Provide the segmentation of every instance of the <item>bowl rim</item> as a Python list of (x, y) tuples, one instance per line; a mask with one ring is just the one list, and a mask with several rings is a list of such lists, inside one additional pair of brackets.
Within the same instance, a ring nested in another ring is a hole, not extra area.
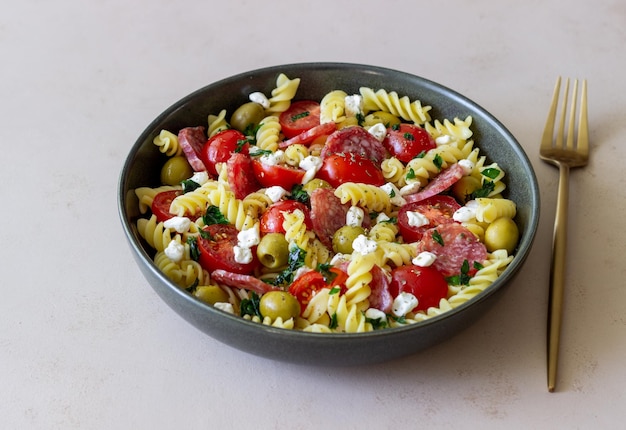
[[(171, 104), (146, 126), (133, 144), (124, 160), (119, 176), (117, 190), (118, 212), (126, 239), (134, 252), (135, 258), (139, 258), (144, 268), (157, 278), (182, 300), (188, 304), (230, 321), (246, 329), (288, 337), (314, 339), (339, 339), (343, 342), (360, 339), (399, 334), (436, 324), (443, 319), (453, 318), (465, 312), (472, 306), (489, 298), (512, 280), (530, 253), (538, 228), (540, 213), (540, 193), (535, 172), (528, 156), (513, 134), (496, 118), (479, 104), (454, 90), (429, 79), (411, 73), (384, 67), (359, 63), (339, 62), (299, 62), (253, 69), (220, 79), (193, 91)], [(231, 82), (236, 82), (257, 74), (265, 74), (273, 72), (277, 75), (288, 70), (292, 73), (313, 69), (324, 70), (361, 70), (368, 73), (385, 75), (396, 74), (415, 81), (437, 93), (445, 94), (446, 98), (480, 112), (482, 121), (486, 120), (498, 133), (504, 136), (522, 162), (529, 177), (531, 203), (525, 236), (521, 238), (518, 248), (526, 251), (522, 254), (516, 253), (515, 257), (498, 278), (483, 291), (466, 302), (442, 313), (418, 322), (398, 327), (359, 333), (320, 333), (292, 330), (260, 324), (220, 310), (195, 298), (179, 287), (159, 270), (153, 260), (141, 244), (139, 237), (127, 215), (127, 193), (132, 190), (127, 188), (129, 168), (138, 151), (160, 123), (189, 102), (210, 89)]]

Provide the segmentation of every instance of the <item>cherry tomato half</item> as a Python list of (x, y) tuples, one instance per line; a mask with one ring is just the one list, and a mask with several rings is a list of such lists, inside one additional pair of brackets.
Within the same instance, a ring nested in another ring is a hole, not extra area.
[(284, 217), (283, 213), (285, 212), (290, 213), (299, 208), (305, 215), (305, 222), (307, 229), (312, 230), (312, 225), (310, 215), (310, 211), (308, 207), (302, 203), (294, 200), (284, 200), (273, 204), (262, 214), (260, 221), (260, 230), (262, 234), (273, 233), (285, 233), (285, 229), (283, 227)]
[(333, 122), (329, 122), (312, 127), (305, 131), (290, 139), (284, 141), (279, 144), (279, 148), (285, 148), (289, 146), (294, 144), (298, 144), (307, 145), (324, 136), (328, 136), (336, 130), (336, 124)]
[(345, 293), (345, 282), (348, 277), (348, 275), (340, 269), (334, 267), (329, 269), (335, 276), (333, 280), (328, 282), (320, 272), (314, 270), (307, 272), (296, 279), (289, 287), (289, 291), (300, 303), (303, 312), (313, 296), (323, 288), (332, 288), (337, 287), (341, 289), (340, 294)]
[[(421, 239), (425, 231), (439, 225), (454, 222), (452, 217), (455, 211), (462, 207), (453, 197), (444, 195), (437, 195), (418, 202), (408, 203), (402, 206), (398, 213), (398, 225), (399, 231), (405, 242), (415, 242)], [(408, 212), (417, 212), (425, 216), (430, 221), (423, 226), (413, 226), (409, 223)]]
[(403, 123), (396, 127), (392, 127), (387, 130), (387, 135), (383, 141), (383, 145), (387, 148), (388, 151), (405, 164), (418, 155), (423, 151), (427, 151), (436, 147), (435, 141), (426, 130), (416, 125)]
[(253, 258), (252, 262), (244, 264), (239, 263), (235, 260), (234, 249), (238, 242), (237, 236), (239, 231), (233, 225), (225, 224), (215, 224), (203, 227), (203, 229), (207, 234), (208, 238), (202, 237), (198, 237), (198, 245), (200, 252), (199, 262), (202, 267), (210, 272), (220, 269), (239, 274), (251, 274), (260, 264), (256, 255), (256, 247), (253, 247), (252, 252)]
[(372, 161), (356, 154), (348, 153), (334, 153), (325, 158), (321, 167), (316, 176), (318, 178), (327, 181), (332, 187), (336, 188), (343, 183), (348, 182), (353, 182), (362, 183), (379, 186), (383, 185), (385, 182), (382, 172)]
[(277, 185), (288, 191), (291, 190), (294, 185), (301, 183), (306, 171), (281, 165), (267, 165), (256, 159), (252, 159), (252, 169), (257, 180), (263, 187), (269, 187)]
[(248, 155), (249, 143), (241, 144), (240, 142), (245, 141), (246, 136), (239, 131), (232, 129), (228, 129), (220, 132), (211, 137), (204, 145), (201, 152), (201, 159), (210, 174), (217, 175), (216, 164), (228, 161), (232, 154), (238, 150), (242, 153)]
[(400, 266), (392, 270), (391, 274), (392, 278), (389, 288), (391, 294), (394, 298), (401, 292), (409, 293), (415, 296), (418, 300), (418, 305), (412, 311), (426, 310), (430, 307), (438, 307), (441, 299), (446, 297), (448, 293), (448, 285), (443, 275), (436, 269), (432, 267), (423, 267), (411, 265)]
[(320, 125), (320, 106), (318, 102), (310, 100), (302, 100), (298, 101), (292, 102), (289, 108), (280, 114), (279, 121), (283, 134), (288, 138), (292, 138), (316, 126)]
[(158, 222), (163, 222), (175, 216), (174, 214), (170, 213), (169, 209), (173, 200), (183, 192), (176, 190), (172, 190), (170, 191), (164, 191), (159, 193), (154, 196), (151, 206), (152, 213), (156, 216)]

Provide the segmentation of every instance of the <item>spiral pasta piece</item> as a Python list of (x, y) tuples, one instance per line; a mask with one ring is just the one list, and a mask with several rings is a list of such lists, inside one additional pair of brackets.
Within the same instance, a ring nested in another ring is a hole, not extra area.
[(278, 117), (274, 115), (271, 115), (264, 118), (261, 122), (256, 134), (257, 147), (263, 150), (277, 151), (278, 147), (278, 143), (280, 138), (281, 128)]
[(322, 99), (320, 103), (320, 123), (322, 124), (330, 122), (340, 123), (346, 119), (345, 112), (345, 99), (347, 96), (347, 92), (340, 90), (334, 90), (326, 94)]
[(378, 247), (383, 251), (382, 258), (382, 262), (381, 266), (387, 266), (391, 263), (392, 265), (397, 267), (403, 265), (407, 265), (412, 264), (412, 260), (417, 254), (417, 243), (409, 244), (386, 241), (378, 241)]
[(300, 162), (309, 155), (308, 149), (305, 145), (299, 144), (293, 144), (284, 149), (284, 159), (285, 163), (293, 167), (299, 166)]
[(172, 240), (172, 236), (176, 233), (171, 229), (165, 228), (163, 222), (158, 222), (156, 215), (151, 215), (149, 219), (143, 218), (137, 219), (137, 228), (140, 235), (151, 247), (160, 252), (164, 251)]
[(412, 121), (416, 124), (423, 124), (431, 120), (429, 112), (432, 108), (429, 106), (423, 106), (419, 100), (411, 101), (408, 96), (399, 97), (395, 91), (388, 92), (384, 89), (380, 89), (375, 92), (372, 88), (361, 87), (359, 91), (363, 98), (363, 106), (364, 110), (369, 111), (381, 110), (392, 114), (398, 116), (407, 121)]
[(379, 222), (370, 228), (370, 230), (368, 233), (368, 237), (373, 240), (377, 241), (391, 242), (395, 241), (397, 235), (399, 231), (398, 227), (395, 223), (389, 222)]
[(160, 152), (168, 156), (177, 156), (182, 155), (183, 151), (179, 144), (177, 136), (169, 131), (165, 130), (161, 130), (159, 134), (153, 139), (153, 143), (158, 147)]
[(266, 109), (266, 113), (271, 114), (281, 113), (288, 109), (297, 91), (300, 82), (300, 78), (289, 79), (286, 75), (281, 73), (277, 78), (276, 86), (272, 91), (269, 100), (270, 106)]
[(336, 330), (342, 332), (351, 333), (368, 332), (373, 330), (372, 324), (368, 322), (362, 310), (355, 304), (349, 304), (345, 295), (338, 297), (339, 300), (333, 308), (336, 322)]
[(515, 218), (516, 212), (516, 204), (510, 200), (502, 198), (477, 198), (476, 201), (478, 205), (476, 209), (476, 221), (490, 223), (501, 217)]
[(367, 254), (353, 253), (347, 269), (348, 277), (345, 282), (346, 288), (345, 296), (348, 305), (359, 304), (361, 305), (362, 310), (366, 310), (369, 304), (367, 300), (371, 293), (371, 288), (369, 285), (372, 279), (371, 270), (380, 258), (380, 252), (372, 252)]
[(226, 120), (226, 115), (227, 111), (225, 109), (220, 111), (218, 115), (209, 115), (207, 119), (208, 127), (207, 134), (209, 138), (212, 137), (221, 131), (231, 128)]
[(383, 190), (379, 187), (367, 184), (350, 182), (346, 182), (337, 187), (334, 193), (336, 197), (340, 198), (342, 204), (349, 203), (353, 206), (360, 206), (372, 212), (388, 212), (391, 208), (391, 203), (390, 196)]
[(178, 216), (192, 216), (202, 214), (207, 209), (209, 202), (208, 194), (217, 189), (218, 183), (211, 181), (209, 181), (192, 191), (180, 195), (175, 198), (170, 205), (170, 212)]
[(473, 120), (471, 116), (467, 116), (465, 120), (462, 120), (458, 118), (454, 118), (453, 122), (447, 119), (442, 122), (438, 120), (435, 120), (432, 125), (429, 123), (425, 123), (424, 126), (425, 130), (435, 139), (436, 139), (442, 136), (448, 136), (454, 140), (463, 142), (466, 141), (472, 137), (473, 133), (470, 127)]
[(384, 159), (381, 164), (381, 168), (383, 176), (387, 182), (393, 183), (396, 187), (400, 188), (406, 185), (405, 168), (404, 164), (400, 160), (395, 157), (389, 157), (391, 158)]
[(228, 221), (236, 227), (239, 231), (246, 229), (252, 228), (258, 220), (255, 213), (243, 203), (243, 201), (236, 198), (233, 192), (220, 184), (218, 187), (210, 192), (207, 197), (210, 204), (218, 207), (220, 211)]

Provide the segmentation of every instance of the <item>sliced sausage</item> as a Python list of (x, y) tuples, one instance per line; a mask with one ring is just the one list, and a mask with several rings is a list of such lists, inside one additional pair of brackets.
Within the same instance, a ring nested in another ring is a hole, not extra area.
[(203, 147), (207, 140), (204, 130), (206, 129), (200, 125), (196, 127), (189, 127), (181, 129), (178, 134), (178, 141), (189, 163), (194, 171), (199, 172), (207, 170), (200, 157)]
[(319, 239), (325, 246), (332, 249), (332, 240), (334, 233), (346, 224), (346, 216), (350, 206), (342, 204), (340, 199), (334, 195), (334, 190), (326, 188), (318, 188), (313, 191), (310, 196), (311, 210), (311, 221), (313, 228)]
[(357, 126), (353, 126), (340, 129), (330, 134), (321, 153), (322, 158), (334, 153), (350, 153), (357, 154), (372, 161), (379, 166), (386, 157), (387, 151), (381, 142), (364, 128)]
[(442, 171), (433, 179), (420, 191), (414, 194), (406, 195), (404, 197), (407, 203), (418, 202), (439, 194), (448, 189), (464, 175), (464, 169), (457, 162), (446, 169)]

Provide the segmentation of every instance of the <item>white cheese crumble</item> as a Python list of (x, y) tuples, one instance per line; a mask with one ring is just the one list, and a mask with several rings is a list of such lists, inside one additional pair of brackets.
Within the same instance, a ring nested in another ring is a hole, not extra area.
[(282, 197), (286, 196), (289, 192), (280, 186), (271, 186), (265, 190), (265, 194), (275, 203), (282, 199)]
[(350, 259), (349, 255), (344, 254), (340, 253), (336, 253), (332, 258), (329, 264), (333, 266), (335, 266), (341, 264), (341, 263), (350, 261)]
[(171, 260), (176, 263), (180, 262), (183, 258), (185, 249), (182, 244), (172, 240), (164, 250), (165, 255)]
[(465, 176), (469, 176), (472, 172), (475, 166), (475, 163), (470, 160), (466, 159), (463, 159), (458, 161), (459, 167), (460, 165), (463, 169), (463, 175)]
[(357, 206), (351, 206), (348, 210), (346, 217), (346, 225), (354, 227), (361, 227), (364, 219), (365, 214), (363, 209)]
[(479, 203), (474, 200), (470, 200), (462, 207), (455, 211), (453, 215), (453, 220), (457, 222), (468, 222), (476, 217), (476, 211)]
[(377, 123), (366, 130), (370, 133), (370, 134), (374, 136), (377, 140), (381, 142), (385, 139), (387, 132), (387, 130), (385, 126), (381, 123)]
[(270, 102), (268, 98), (266, 97), (264, 93), (260, 92), (254, 92), (249, 95), (249, 100), (256, 103), (260, 104), (264, 109), (268, 109), (270, 106)]
[(419, 212), (415, 211), (407, 211), (406, 213), (409, 226), (414, 227), (421, 227), (429, 224), (430, 222), (429, 220), (426, 216)]
[(422, 267), (426, 267), (430, 266), (435, 262), (436, 258), (437, 258), (435, 254), (427, 251), (423, 251), (413, 258), (412, 262), (414, 265)]
[(190, 219), (186, 217), (175, 216), (163, 222), (163, 227), (170, 229), (174, 229), (176, 232), (181, 234), (189, 231), (191, 223)]
[(414, 182), (408, 184), (404, 186), (400, 189), (400, 195), (404, 196), (416, 193), (420, 188), (421, 184), (418, 182)]
[(374, 308), (368, 308), (365, 313), (365, 317), (372, 320), (379, 320), (386, 323), (387, 319), (386, 314), (382, 311), (378, 309)]
[(280, 150), (278, 150), (274, 152), (269, 154), (265, 154), (260, 157), (260, 159), (261, 163), (269, 166), (273, 166), (281, 163), (284, 159), (284, 151)]
[(240, 231), (237, 235), (238, 242), (238, 246), (243, 247), (250, 248), (260, 243), (260, 230), (259, 225), (257, 222), (253, 227)]
[(375, 220), (376, 224), (377, 223), (385, 222), (390, 220), (390, 217), (388, 216), (384, 213), (379, 213)]
[(412, 294), (404, 292), (400, 292), (393, 302), (392, 309), (393, 314), (398, 317), (402, 317), (415, 308), (418, 304), (418, 299)]
[(309, 155), (299, 162), (299, 168), (306, 171), (301, 183), (304, 184), (308, 183), (309, 181), (313, 179), (321, 167), (323, 163), (321, 157)]
[(384, 191), (390, 196), (390, 202), (397, 206), (401, 206), (406, 204), (406, 200), (402, 196), (399, 189), (392, 183), (389, 182), (379, 187)]
[(363, 96), (356, 94), (352, 95), (346, 96), (344, 100), (345, 108), (344, 108), (346, 116), (354, 117), (358, 114), (363, 114)]
[(202, 185), (209, 181), (209, 176), (207, 172), (206, 171), (202, 171), (200, 172), (195, 172), (190, 179), (190, 180)]
[(227, 302), (218, 302), (214, 304), (214, 307), (225, 312), (232, 314), (234, 314), (234, 309), (232, 304)]
[(234, 260), (238, 263), (243, 264), (247, 264), (253, 261), (253, 257), (252, 252), (250, 248), (245, 247), (241, 247), (237, 245), (233, 247)]
[(373, 240), (369, 240), (366, 236), (361, 234), (353, 241), (352, 245), (354, 252), (364, 255), (366, 255), (376, 251), (378, 247), (377, 242)]

